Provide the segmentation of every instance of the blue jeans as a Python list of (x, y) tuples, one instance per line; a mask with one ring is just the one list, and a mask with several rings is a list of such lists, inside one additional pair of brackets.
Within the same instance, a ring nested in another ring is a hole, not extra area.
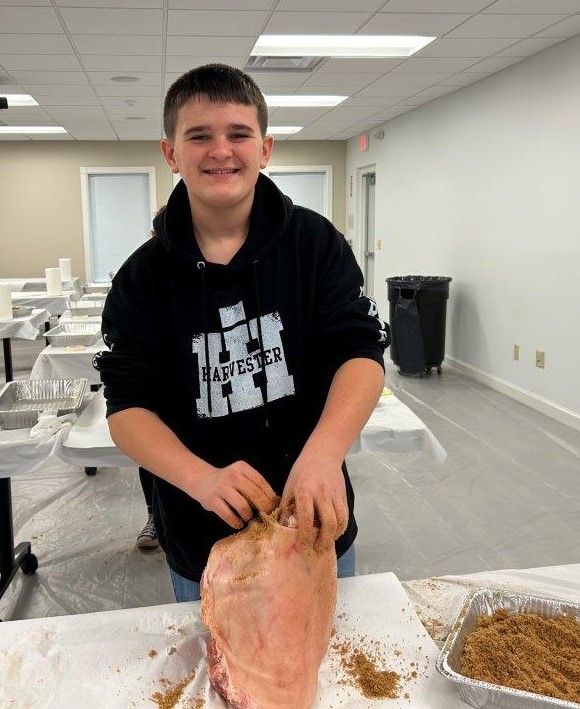
[[(177, 602), (195, 601), (200, 600), (200, 584), (185, 578), (178, 574), (172, 569), (170, 569), (170, 575), (175, 597)], [(355, 549), (354, 544), (337, 560), (337, 574), (338, 578), (343, 578), (350, 577), (355, 575)]]

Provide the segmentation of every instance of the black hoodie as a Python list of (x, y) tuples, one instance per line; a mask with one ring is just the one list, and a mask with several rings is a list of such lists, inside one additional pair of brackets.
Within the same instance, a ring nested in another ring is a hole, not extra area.
[[(383, 365), (383, 351), (388, 342), (388, 327), (378, 319), (375, 303), (362, 295), (363, 276), (346, 241), (328, 220), (310, 210), (293, 205), (268, 178), (261, 174), (257, 183), (247, 239), (228, 265), (206, 263), (195, 240), (186, 186), (180, 181), (171, 195), (166, 208), (154, 219), (154, 236), (133, 253), (116, 273), (103, 313), (103, 337), (110, 350), (96, 355), (95, 366), (101, 372), (108, 415), (135, 406), (155, 411), (191, 451), (217, 468), (243, 459), (261, 473), (280, 496), (290, 470), (322, 412), (333, 375), (344, 362), (355, 357), (369, 358)], [(153, 508), (160, 541), (171, 567), (182, 576), (198, 582), (213, 543), (234, 530), (177, 487), (155, 477)], [(345, 470), (350, 515), (348, 528), (335, 545), (339, 557), (354, 541), (357, 529), (353, 514), (354, 496)]]

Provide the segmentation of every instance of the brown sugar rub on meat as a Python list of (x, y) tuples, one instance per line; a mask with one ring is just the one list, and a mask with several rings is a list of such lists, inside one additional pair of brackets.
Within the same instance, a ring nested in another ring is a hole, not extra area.
[(332, 630), (337, 590), (335, 547), (321, 553), (299, 542), (295, 516), (277, 511), (270, 515), (262, 514), (248, 524), (245, 530), (217, 542), (212, 549), (201, 583), (202, 618), (213, 636), (207, 650), (211, 686), (235, 709), (311, 709), (317, 694), (319, 667), (327, 652)]

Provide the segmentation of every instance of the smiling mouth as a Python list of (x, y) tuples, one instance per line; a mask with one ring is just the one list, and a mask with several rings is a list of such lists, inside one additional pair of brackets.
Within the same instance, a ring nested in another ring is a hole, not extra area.
[(235, 168), (221, 168), (203, 169), (203, 174), (214, 175), (226, 175), (235, 174), (239, 172), (239, 168)]

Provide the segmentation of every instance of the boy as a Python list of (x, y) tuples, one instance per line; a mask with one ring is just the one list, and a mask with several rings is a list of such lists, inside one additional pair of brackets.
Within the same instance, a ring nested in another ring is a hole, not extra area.
[(268, 116), (264, 97), (251, 78), (235, 68), (213, 63), (187, 72), (170, 87), (164, 105), (165, 138), (160, 145), (169, 167), (183, 178), (154, 222), (155, 237), (142, 245), (117, 272), (103, 312), (103, 335), (109, 348), (95, 359), (105, 388), (109, 426), (114, 442), (135, 461), (155, 474), (154, 515), (160, 543), (166, 554), (177, 601), (199, 599), (199, 580), (213, 543), (243, 526), (259, 510), (267, 512), (295, 501), (302, 540), (316, 524), (318, 549), (336, 543), (340, 575), (354, 574), (354, 495), (343, 462), (348, 450), (376, 404), (384, 383), (383, 351), (388, 342), (387, 328), (376, 316), (376, 305), (362, 295), (363, 277), (344, 238), (323, 216), (293, 205), (260, 170), (268, 164), (274, 142), (267, 132)]

